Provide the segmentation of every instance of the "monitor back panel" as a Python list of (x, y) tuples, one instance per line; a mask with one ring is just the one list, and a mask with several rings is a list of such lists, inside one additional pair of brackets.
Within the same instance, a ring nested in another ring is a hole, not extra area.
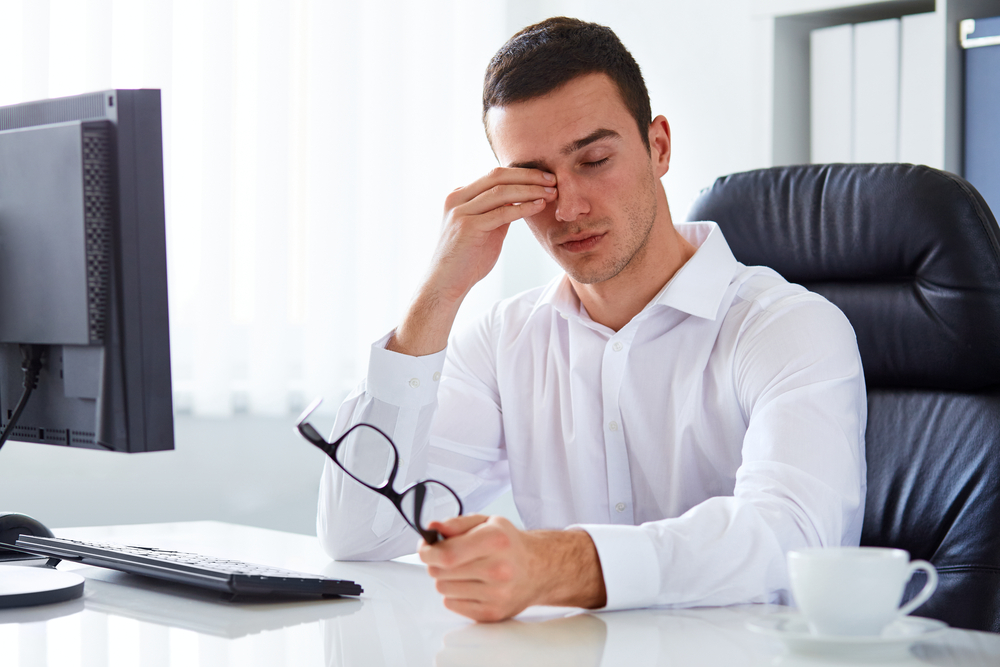
[[(0, 329), (0, 423), (4, 426), (21, 394), (21, 343), (49, 344), (39, 383), (12, 437), (17, 440), (127, 451), (153, 451), (174, 448), (169, 344), (160, 98), (158, 90), (110, 90), (85, 95), (0, 107), (0, 136), (47, 136), (45, 141), (75, 143), (75, 149), (52, 172), (51, 190), (60, 192), (44, 217), (60, 219), (59, 231), (63, 256), (39, 260), (38, 255), (15, 262), (16, 275), (45, 274), (41, 280), (0, 292), (0, 320), (9, 308), (48, 311), (25, 319), (11, 317), (12, 327)], [(102, 149), (110, 152), (109, 170), (94, 171), (95, 149), (87, 135), (103, 128), (110, 131)], [(103, 175), (111, 180), (110, 196), (92, 192)], [(0, 246), (4, 242), (3, 197), (0, 191)], [(44, 187), (44, 177), (21, 181), (21, 186)], [(75, 302), (73, 307), (50, 308), (61, 298)], [(82, 187), (68, 183), (82, 178)], [(81, 284), (88, 292), (80, 298)]]

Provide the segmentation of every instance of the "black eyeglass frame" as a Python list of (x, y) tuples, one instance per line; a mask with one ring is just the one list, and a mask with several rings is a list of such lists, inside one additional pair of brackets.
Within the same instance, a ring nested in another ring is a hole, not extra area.
[[(405, 488), (402, 492), (396, 492), (393, 485), (399, 467), (399, 455), (397, 447), (391, 438), (376, 426), (362, 422), (352, 426), (332, 443), (327, 441), (307, 420), (309, 416), (318, 405), (318, 400), (300, 418), (297, 424), (297, 430), (304, 438), (329, 456), (333, 462), (351, 478), (367, 488), (387, 498), (394, 506), (409, 526), (418, 532), (428, 544), (433, 544), (442, 538), (437, 531), (423, 529), (419, 526), (427, 484), (432, 483), (440, 485), (453, 495), (458, 505), (458, 515), (462, 515), (464, 510), (461, 499), (453, 489), (441, 481), (430, 479), (418, 481)], [(391, 470), (385, 481), (378, 487), (371, 485), (355, 476), (338, 461), (335, 454), (341, 443), (354, 431), (362, 427), (372, 429), (385, 438), (392, 448), (394, 458)], [(402, 499), (412, 490), (415, 495), (414, 524), (402, 509)]]

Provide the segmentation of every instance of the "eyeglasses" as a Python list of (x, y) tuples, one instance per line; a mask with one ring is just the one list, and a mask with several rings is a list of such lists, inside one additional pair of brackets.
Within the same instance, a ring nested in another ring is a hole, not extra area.
[(398, 450), (392, 440), (377, 427), (364, 423), (355, 424), (331, 444), (307, 420), (323, 400), (318, 398), (309, 406), (298, 420), (297, 431), (308, 441), (323, 451), (349, 476), (364, 486), (389, 499), (410, 526), (416, 530), (429, 545), (441, 539), (438, 532), (427, 528), (430, 523), (450, 519), (462, 514), (463, 508), (458, 495), (443, 482), (432, 480), (417, 481), (398, 494), (393, 487), (399, 464)]

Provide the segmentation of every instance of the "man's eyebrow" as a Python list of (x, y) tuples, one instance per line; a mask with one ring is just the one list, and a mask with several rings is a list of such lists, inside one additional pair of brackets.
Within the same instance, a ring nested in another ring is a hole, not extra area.
[(535, 160), (531, 161), (518, 163), (513, 163), (508, 166), (511, 168), (535, 169), (543, 171), (549, 171), (543, 162)]
[[(621, 135), (617, 132), (611, 129), (602, 128), (594, 131), (585, 137), (566, 144), (561, 150), (562, 155), (568, 155), (602, 139), (609, 138), (621, 139)], [(510, 164), (509, 167), (514, 168), (537, 169), (544, 171), (549, 171), (543, 161), (535, 160)]]
[(569, 143), (562, 148), (561, 153), (564, 155), (568, 155), (590, 144), (605, 138), (610, 137), (620, 139), (622, 135), (611, 129), (602, 128), (594, 131), (590, 134), (583, 138)]

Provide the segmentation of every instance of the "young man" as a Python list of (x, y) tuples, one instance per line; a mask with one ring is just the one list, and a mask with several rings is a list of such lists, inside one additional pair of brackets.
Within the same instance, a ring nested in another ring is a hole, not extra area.
[[(787, 588), (786, 551), (809, 545), (858, 544), (864, 507), (866, 399), (861, 365), (852, 328), (837, 308), (763, 267), (744, 267), (736, 261), (713, 222), (673, 225), (661, 179), (669, 167), (671, 137), (665, 117), (650, 118), (649, 99), (637, 65), (609, 28), (558, 17), (525, 29), (513, 37), (489, 63), (484, 90), (484, 124), (500, 167), (446, 197), (444, 229), (428, 275), (398, 328), (373, 346), (367, 381), (342, 405), (337, 430), (361, 421), (376, 424), (393, 437), (401, 453), (400, 484), (429, 477), (448, 483), (474, 512), (511, 485), (526, 532), (497, 517), (465, 515), (436, 526), (446, 539), (418, 549), (448, 608), (477, 620), (507, 619), (533, 603), (610, 609), (656, 605), (713, 605), (781, 600)], [(328, 462), (323, 478), (318, 525), (325, 548), (336, 558), (389, 558), (413, 551), (415, 537), (385, 500), (347, 478)], [(471, 330), (449, 338), (462, 298), (495, 266), (508, 226), (521, 218), (567, 274), (552, 283), (499, 303)]]

